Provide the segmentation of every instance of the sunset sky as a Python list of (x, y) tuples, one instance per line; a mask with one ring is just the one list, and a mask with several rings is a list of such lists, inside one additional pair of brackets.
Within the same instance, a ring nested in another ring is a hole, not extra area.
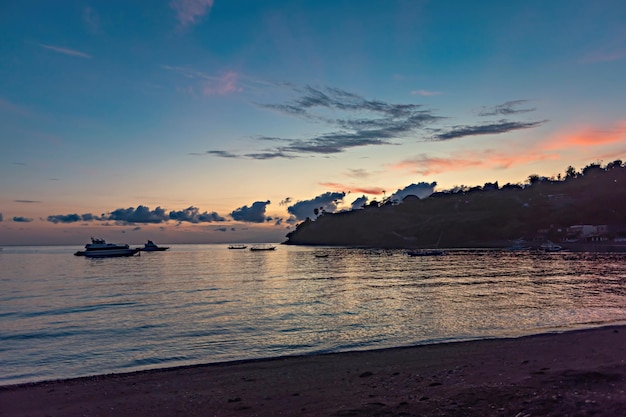
[(0, 244), (85, 244), (92, 235), (118, 243), (140, 243), (150, 238), (158, 243), (279, 242), (318, 206), (333, 212), (387, 197), (493, 183), (524, 183), (529, 175), (556, 176), (572, 164), (578, 171), (590, 163), (626, 159), (626, 2), (622, 0), (528, 0), (524, 1), (408, 0), (294, 0), (10, 1), (0, 3)]

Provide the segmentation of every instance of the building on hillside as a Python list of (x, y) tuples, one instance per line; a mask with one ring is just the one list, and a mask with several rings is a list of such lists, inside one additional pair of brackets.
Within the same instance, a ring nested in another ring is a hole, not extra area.
[(608, 225), (575, 225), (567, 228), (566, 235), (568, 240), (598, 241), (607, 240), (608, 229)]

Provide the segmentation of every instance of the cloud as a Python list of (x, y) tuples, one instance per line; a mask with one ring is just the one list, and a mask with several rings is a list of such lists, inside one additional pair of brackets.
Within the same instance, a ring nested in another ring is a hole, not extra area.
[(473, 168), (489, 168), (504, 169), (515, 165), (547, 159), (555, 159), (556, 155), (539, 152), (532, 150), (525, 152), (521, 152), (514, 150), (509, 153), (490, 150), (485, 150), (481, 151), (465, 151), (445, 157), (433, 157), (423, 154), (407, 159), (395, 164), (389, 166), (393, 169), (406, 170), (413, 173), (427, 176), (440, 173), (463, 171)]
[(172, 0), (170, 3), (170, 7), (176, 11), (178, 20), (181, 27), (187, 27), (195, 24), (205, 15), (209, 12), (213, 5), (214, 1), (212, 0)]
[(48, 216), (46, 220), (49, 222), (56, 223), (54, 224), (61, 223), (71, 223), (78, 222), (83, 220), (81, 215), (75, 214), (68, 214), (66, 215), (52, 215)]
[(432, 91), (420, 89), (421, 90), (414, 90), (409, 93), (412, 95), (416, 95), (429, 97), (427, 96), (434, 96), (441, 95), (442, 93), (438, 91)]
[(80, 51), (62, 47), (57, 46), (38, 43), (35, 44), (46, 49), (51, 50), (55, 52), (71, 56), (75, 56), (88, 59), (92, 58), (91, 56), (85, 53)]
[(352, 210), (360, 209), (364, 207), (363, 206), (367, 204), (368, 200), (368, 199), (364, 194), (363, 196), (358, 198), (351, 203), (351, 206)]
[(337, 209), (338, 202), (342, 201), (346, 194), (345, 192), (328, 192), (309, 200), (299, 201), (288, 207), (288, 212), (297, 220), (303, 220), (309, 217), (313, 217), (315, 209), (323, 209), (324, 211), (332, 213)]
[(208, 154), (209, 154), (225, 158), (237, 158), (240, 156), (227, 151), (213, 150), (210, 151), (205, 152)]
[(154, 224), (163, 223), (171, 220), (179, 222), (199, 223), (220, 222), (227, 220), (215, 212), (202, 212), (197, 208), (192, 206), (179, 211), (170, 211), (168, 215), (164, 209), (157, 207), (154, 211), (143, 205), (139, 205), (136, 209), (132, 207), (128, 208), (120, 208), (115, 210), (110, 213), (99, 216), (88, 213), (80, 215), (76, 213), (70, 214), (49, 215), (46, 220), (55, 224), (62, 223), (74, 223), (83, 221), (87, 222), (94, 221), (114, 221), (119, 224), (133, 224), (140, 223)]
[(391, 166), (392, 168), (400, 170), (407, 170), (413, 173), (424, 175), (428, 175), (445, 172), (462, 170), (483, 165), (483, 161), (471, 158), (443, 157), (432, 157), (425, 154), (422, 154), (412, 158), (404, 160)]
[(350, 193), (351, 192), (355, 192), (364, 193), (372, 195), (379, 195), (384, 193), (384, 188), (380, 187), (368, 187), (349, 185), (338, 183), (327, 182), (319, 184), (327, 188), (340, 191), (348, 189)]
[(13, 219), (14, 222), (20, 222), (25, 223), (32, 222), (33, 220), (32, 218), (28, 218), (20, 216), (14, 216)]
[(195, 207), (191, 206), (183, 210), (177, 211), (170, 211), (169, 218), (176, 221), (183, 222), (183, 221), (192, 223), (215, 222), (219, 222), (227, 220), (220, 216), (215, 212), (208, 213), (207, 211), (200, 213), (199, 209)]
[(208, 80), (203, 82), (202, 89), (202, 93), (204, 96), (219, 95), (224, 95), (235, 92), (242, 92), (243, 88), (237, 85), (238, 75), (237, 73), (231, 71), (213, 81)]
[(230, 215), (233, 219), (237, 221), (257, 223), (261, 223), (272, 220), (271, 218), (265, 216), (266, 208), (271, 202), (269, 200), (264, 202), (259, 201), (255, 202), (249, 207), (245, 206), (238, 208), (230, 213)]
[(288, 205), (291, 203), (292, 199), (291, 197), (286, 197), (285, 199), (279, 202), (279, 206), (283, 206)]
[(494, 123), (489, 123), (471, 126), (466, 125), (453, 127), (447, 131), (434, 135), (434, 139), (444, 141), (469, 136), (499, 134), (511, 131), (534, 128), (546, 122), (546, 120), (531, 122), (518, 122), (506, 120), (501, 120)]
[(151, 211), (147, 206), (139, 205), (136, 209), (132, 207), (124, 209), (122, 208), (117, 209), (110, 213), (106, 220), (111, 220), (123, 224), (148, 223), (158, 224), (167, 221), (169, 217), (162, 208), (158, 207)]
[(482, 109), (479, 113), (479, 116), (491, 116), (502, 115), (506, 116), (521, 113), (525, 113), (532, 112), (536, 110), (536, 108), (524, 108), (520, 109), (519, 106), (528, 102), (528, 100), (515, 100), (513, 101), (509, 101), (499, 105), (490, 108), (482, 107)]
[(406, 196), (412, 195), (416, 196), (421, 199), (426, 198), (432, 194), (437, 184), (436, 182), (428, 183), (424, 182), (420, 182), (416, 184), (411, 184), (403, 189), (399, 189), (393, 194), (390, 196), (390, 200), (399, 202), (403, 200)]
[(176, 66), (162, 65), (163, 69), (174, 72), (188, 79), (193, 80), (194, 84), (190, 86), (176, 88), (180, 91), (194, 96), (198, 95), (204, 97), (217, 95), (222, 96), (230, 94), (243, 92), (244, 88), (240, 84), (240, 74), (234, 71), (229, 71), (220, 76), (211, 75), (205, 72), (196, 70), (191, 68)]
[(585, 148), (603, 145), (622, 143), (626, 141), (626, 120), (616, 123), (607, 129), (600, 129), (596, 127), (590, 126), (569, 127), (554, 134), (549, 140), (545, 141), (544, 148), (549, 150), (560, 149), (570, 149), (573, 147), (581, 147)]
[(3, 220), (3, 215), (4, 214), (0, 213), (0, 222), (4, 221)]
[(95, 34), (99, 34), (101, 31), (100, 20), (98, 15), (95, 10), (88, 6), (83, 8), (83, 20), (91, 33)]
[(14, 202), (19, 203), (24, 203), (28, 204), (35, 203), (41, 203), (41, 201), (33, 200), (14, 200)]
[(359, 179), (366, 178), (372, 175), (373, 174), (365, 169), (349, 169), (346, 175), (350, 177), (358, 178)]
[[(340, 153), (356, 147), (388, 145), (394, 144), (394, 140), (414, 136), (416, 132), (442, 118), (418, 104), (407, 104), (389, 103), (378, 100), (369, 100), (356, 94), (332, 87), (318, 88), (306, 86), (302, 88), (292, 88), (298, 97), (290, 102), (275, 104), (257, 104), (259, 107), (302, 119), (306, 121), (325, 124), (331, 131), (307, 138), (286, 138), (262, 137), (258, 139), (270, 142), (278, 142), (277, 146), (242, 156), (255, 159), (292, 158), (307, 155), (326, 155)], [(216, 151), (211, 151), (213, 155), (222, 156)], [(229, 152), (223, 156), (232, 157)]]

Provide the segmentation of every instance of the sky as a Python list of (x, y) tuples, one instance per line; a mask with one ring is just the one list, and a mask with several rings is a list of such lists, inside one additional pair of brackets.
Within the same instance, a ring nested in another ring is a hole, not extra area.
[(0, 181), (0, 245), (85, 244), (92, 235), (117, 243), (141, 243), (148, 239), (166, 243), (282, 242), (289, 231), (320, 208), (328, 212), (360, 208), (364, 203), (413, 194), (422, 197), (463, 185), (525, 183), (530, 175), (556, 176), (572, 166), (578, 170), (591, 163), (626, 159), (626, 3), (622, 0), (481, 1), (449, 0), (280, 0), (48, 1), (10, 0), (0, 3)]

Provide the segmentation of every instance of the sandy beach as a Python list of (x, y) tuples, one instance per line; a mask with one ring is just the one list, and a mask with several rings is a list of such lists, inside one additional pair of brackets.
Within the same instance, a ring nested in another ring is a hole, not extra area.
[(0, 416), (152, 416), (507, 416), (626, 416), (626, 326), (613, 326), (595, 329), (508, 339), (474, 341), (391, 349), (194, 366), (0, 387)]

